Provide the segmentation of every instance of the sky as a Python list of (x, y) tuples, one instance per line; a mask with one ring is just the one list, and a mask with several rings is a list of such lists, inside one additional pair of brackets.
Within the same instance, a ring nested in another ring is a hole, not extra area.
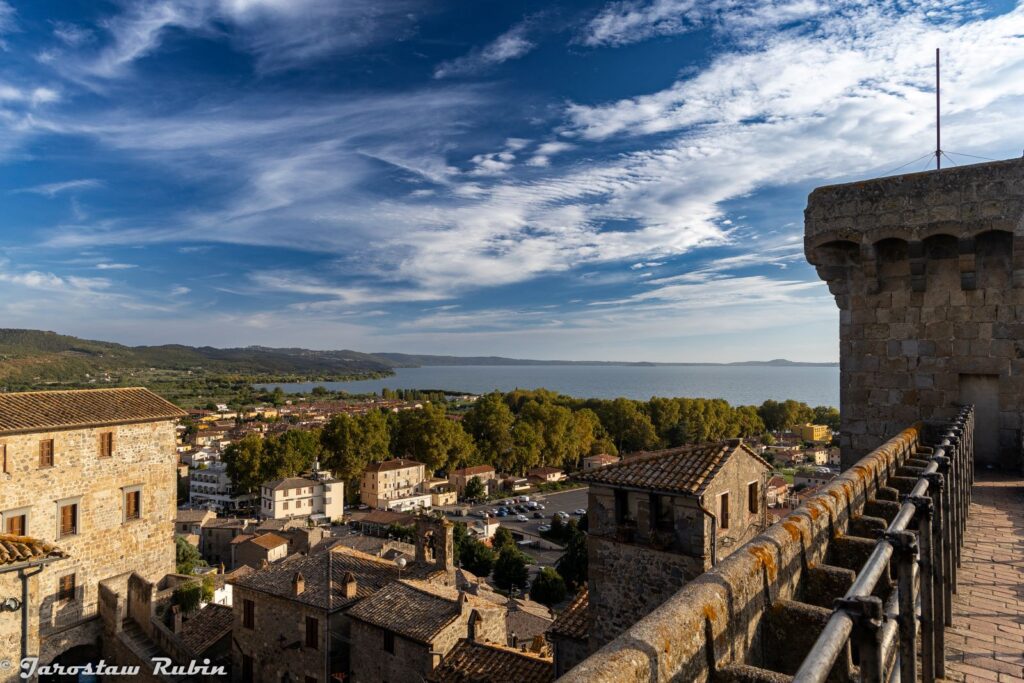
[(1024, 5), (1008, 2), (753, 0), (458, 0), (180, 0), (55, 2), (0, 0), (0, 326), (42, 329), (131, 344), (253, 345), (535, 358), (669, 361), (838, 360), (838, 314), (833, 300), (802, 254), (802, 215), (808, 192), (819, 185), (924, 169), (934, 145), (934, 49), (943, 49), (943, 141), (952, 164), (1015, 157), (1024, 149)]

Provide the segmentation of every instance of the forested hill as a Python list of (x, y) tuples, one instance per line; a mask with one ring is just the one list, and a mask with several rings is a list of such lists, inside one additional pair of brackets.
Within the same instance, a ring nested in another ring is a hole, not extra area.
[(584, 361), (520, 359), (494, 356), (479, 356), (475, 357), (434, 355), (423, 355), (387, 352), (373, 352), (372, 356), (391, 363), (396, 367), (447, 366), (530, 366), (563, 365), (603, 366), (610, 365), (642, 366), (767, 366), (790, 367), (838, 367), (838, 363), (830, 362), (815, 363), (811, 362), (799, 362), (782, 359), (776, 359), (765, 361), (746, 361), (726, 363), (689, 363), (685, 362), (663, 363), (640, 361)]
[(294, 376), (315, 379), (328, 379), (390, 372), (392, 365), (389, 361), (351, 350), (318, 351), (296, 348), (276, 348), (254, 347), (224, 349), (178, 345), (144, 346), (131, 347), (115, 343), (89, 340), (45, 331), (17, 329), (0, 329), (0, 382), (18, 384), (60, 383), (78, 381), (86, 375), (123, 374), (130, 371), (152, 369), (183, 372), (188, 371), (220, 374)]

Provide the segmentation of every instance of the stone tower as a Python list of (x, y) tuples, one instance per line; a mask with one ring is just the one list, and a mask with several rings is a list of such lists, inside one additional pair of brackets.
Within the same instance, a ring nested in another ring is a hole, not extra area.
[(976, 457), (978, 464), (1020, 469), (1022, 414), (1024, 410), (1024, 160), (1011, 160), (818, 188), (810, 196), (805, 215), (805, 253), (834, 296), (840, 310), (841, 426), (842, 461), (844, 469), (912, 421), (953, 418), (957, 404), (972, 403), (976, 406)]
[(454, 525), (447, 519), (421, 515), (416, 517), (415, 524), (416, 531), (415, 558), (418, 564), (434, 565), (438, 569), (442, 569), (450, 572), (454, 571)]

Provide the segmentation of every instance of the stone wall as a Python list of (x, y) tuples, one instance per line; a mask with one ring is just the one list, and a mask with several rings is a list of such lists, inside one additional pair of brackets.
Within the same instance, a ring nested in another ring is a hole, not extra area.
[[(53, 564), (32, 580), (31, 616), (34, 645), (29, 649), (45, 663), (72, 646), (95, 643), (101, 631), (98, 617), (99, 581), (123, 573), (128, 567), (151, 579), (175, 570), (173, 525), (176, 509), (176, 454), (174, 424), (168, 421), (94, 429), (69, 430), (0, 437), (0, 443), (6, 443), (10, 473), (0, 475), (0, 515), (27, 514), (27, 535), (55, 543), (70, 556)], [(79, 504), (78, 534), (58, 538), (58, 501), (74, 500)], [(141, 514), (138, 520), (124, 520), (124, 487), (141, 487)], [(0, 644), (20, 641), (20, 619), (0, 619)], [(74, 600), (57, 601), (59, 579), (74, 573), (76, 590)], [(54, 440), (54, 466), (39, 467), (39, 442), (45, 438)], [(113, 431), (114, 456), (99, 458), (99, 433)], [(0, 581), (5, 596), (10, 582), (20, 596), (20, 581), (5, 575)]]
[[(664, 603), (562, 677), (563, 683), (620, 683), (632, 681), (684, 681), (698, 683), (714, 680), (748, 680), (741, 677), (715, 676), (726, 668), (758, 663), (775, 652), (764, 626), (776, 607), (797, 598), (801, 589), (806, 590), (807, 578), (827, 564), (833, 539), (848, 535), (851, 521), (862, 513), (868, 501), (881, 493), (890, 475), (914, 452), (919, 443), (922, 425), (916, 425), (891, 439), (850, 468), (806, 504), (722, 560), (717, 567), (688, 583)], [(637, 593), (646, 592), (646, 586), (632, 574)], [(786, 680), (780, 677), (755, 680)]]
[(1011, 160), (818, 188), (810, 196), (805, 214), (805, 252), (834, 296), (840, 310), (841, 426), (842, 463), (847, 468), (900, 426), (918, 420), (944, 420), (955, 416), (957, 403), (975, 404), (977, 429), (976, 457), (980, 463), (1020, 469), (1022, 414), (1024, 410), (1024, 160)]

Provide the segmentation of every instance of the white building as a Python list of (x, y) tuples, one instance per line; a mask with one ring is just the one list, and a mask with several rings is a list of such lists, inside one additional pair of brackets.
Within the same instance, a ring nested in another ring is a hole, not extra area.
[(310, 477), (292, 477), (267, 482), (261, 488), (261, 498), (260, 513), (264, 519), (283, 519), (293, 517), (311, 517), (315, 519), (326, 520), (341, 519), (344, 514), (344, 481), (333, 479), (329, 471), (320, 470), (316, 464)]
[(246, 508), (254, 502), (255, 496), (251, 494), (233, 495), (233, 483), (226, 471), (226, 464), (219, 460), (209, 460), (189, 470), (189, 491), (190, 503), (195, 506), (222, 512), (231, 512)]

